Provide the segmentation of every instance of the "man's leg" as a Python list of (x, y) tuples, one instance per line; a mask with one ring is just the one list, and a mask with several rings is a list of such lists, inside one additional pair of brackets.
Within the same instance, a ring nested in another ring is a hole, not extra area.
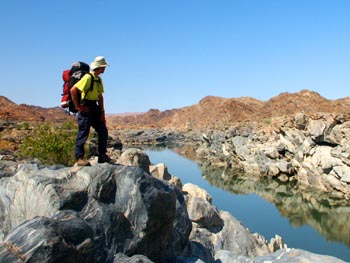
[(101, 113), (99, 109), (97, 109), (97, 113), (93, 123), (92, 124), (93, 127), (98, 135), (98, 148), (99, 162), (109, 162), (110, 160), (106, 154), (107, 150), (108, 131), (106, 125), (101, 119)]
[(84, 147), (85, 143), (87, 140), (89, 135), (91, 122), (89, 113), (85, 114), (78, 113), (78, 132), (77, 136), (76, 141), (75, 155), (76, 159), (83, 158), (85, 153)]
[(107, 149), (108, 131), (105, 123), (101, 121), (98, 134), (98, 146), (99, 156), (106, 155)]

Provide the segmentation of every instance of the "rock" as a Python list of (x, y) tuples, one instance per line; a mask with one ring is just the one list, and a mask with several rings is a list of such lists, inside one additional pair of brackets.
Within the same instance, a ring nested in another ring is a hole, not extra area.
[(0, 262), (4, 263), (27, 262), (50, 262), (54, 263), (65, 262), (96, 262), (95, 257), (95, 248), (93, 240), (94, 239), (92, 230), (88, 224), (73, 211), (66, 211), (51, 219), (43, 217), (36, 217), (20, 225), (5, 238), (4, 242), (0, 246)]
[(182, 184), (181, 180), (177, 177), (170, 174), (167, 167), (164, 163), (159, 163), (161, 164), (152, 165), (151, 164), (149, 168), (151, 175), (161, 180), (165, 180), (169, 182), (169, 184), (175, 185), (181, 189), (182, 189)]
[(277, 235), (275, 237), (270, 240), (269, 247), (270, 251), (274, 252), (279, 250), (282, 249), (287, 248), (287, 246), (284, 242), (282, 238), (283, 237), (281, 237)]
[(162, 180), (167, 180), (168, 182), (171, 178), (171, 176), (166, 165), (163, 163), (162, 163), (155, 165), (151, 165), (150, 168), (150, 173), (155, 177)]
[(221, 130), (215, 130), (205, 131), (205, 139), (196, 149), (198, 159), (203, 163), (217, 167), (237, 168), (242, 170), (250, 176), (276, 177), (286, 182), (296, 180), (298, 184), (312, 187), (320, 191), (336, 196), (342, 196), (347, 199), (350, 195), (350, 180), (347, 175), (350, 170), (350, 125), (349, 116), (329, 114), (313, 114), (299, 113), (293, 116), (277, 119), (275, 123), (269, 127), (251, 126), (248, 134), (243, 134), (240, 128), (240, 124)]
[(155, 145), (159, 146), (164, 145), (175, 145), (179, 143), (183, 143), (186, 139), (182, 133), (174, 130), (163, 129), (159, 128), (149, 129), (132, 129), (128, 128), (127, 131), (119, 132), (119, 134), (117, 130), (113, 132), (112, 136), (120, 137), (123, 142), (123, 144), (132, 146), (133, 145)]
[(322, 141), (323, 139), (323, 135), (326, 128), (326, 124), (323, 122), (319, 120), (316, 120), (310, 119), (308, 125), (307, 129), (309, 133), (313, 140), (318, 141)]
[(150, 260), (146, 257), (142, 255), (135, 255), (131, 257), (129, 257), (121, 253), (119, 253), (115, 255), (113, 263), (152, 263), (154, 262)]
[[(212, 262), (216, 253), (221, 250), (229, 250), (235, 255), (240, 255), (252, 257), (269, 254), (269, 249), (266, 240), (262, 237), (251, 234), (239, 221), (227, 212), (223, 211), (220, 211), (220, 217), (223, 221), (223, 225), (224, 226), (210, 229), (202, 228), (195, 224), (194, 223), (190, 238), (191, 241), (187, 249), (190, 254), (206, 262)], [(209, 252), (204, 248), (209, 249)]]
[(262, 150), (267, 157), (271, 159), (278, 159), (279, 155), (279, 153), (277, 149), (277, 147), (273, 146), (269, 146), (262, 149)]
[[(110, 204), (106, 208), (90, 206), (89, 202), (82, 212), (86, 220), (96, 222), (92, 225), (96, 226), (95, 235), (106, 233), (118, 233), (118, 235), (112, 235), (112, 237), (101, 235), (100, 240), (110, 240), (106, 245), (105, 241), (99, 247), (107, 250), (108, 255), (112, 256), (112, 252), (118, 251), (122, 251), (127, 254), (142, 254), (155, 261), (165, 261), (171, 259), (177, 251), (173, 249), (182, 245), (172, 244), (172, 240), (174, 233), (174, 223), (176, 216), (176, 204), (177, 196), (175, 191), (166, 184), (149, 175), (145, 174), (142, 170), (135, 167), (123, 167), (114, 171), (116, 190), (111, 192), (110, 198), (104, 196), (103, 200), (97, 199), (99, 202), (107, 200), (112, 200)], [(108, 221), (102, 224), (103, 220), (115, 218), (121, 218), (112, 222)], [(91, 218), (91, 214), (96, 214), (96, 212), (100, 212), (99, 221), (95, 216)], [(115, 225), (116, 229), (112, 230), (113, 222), (118, 222), (122, 224)], [(108, 216), (111, 212), (115, 216)], [(115, 208), (111, 211), (111, 205)], [(176, 242), (182, 242), (179, 238)], [(102, 213), (105, 209), (106, 215)], [(187, 240), (186, 236), (181, 238)]]
[(51, 217), (56, 214), (59, 210), (76, 208), (74, 209), (80, 209), (85, 203), (87, 199), (86, 189), (93, 175), (92, 169), (90, 174), (84, 173), (85, 169), (77, 168), (50, 169), (47, 167), (42, 167), (35, 164), (19, 164), (14, 176), (0, 179), (0, 203), (3, 203), (0, 207), (1, 216), (0, 219), (0, 233), (6, 234), (11, 230), (26, 220), (31, 219), (36, 216)]
[(324, 138), (326, 142), (331, 144), (334, 145), (342, 145), (347, 143), (350, 139), (350, 121), (347, 121), (343, 123), (335, 126), (331, 129), (329, 133), (325, 134), (325, 138)]
[(316, 148), (314, 153), (310, 159), (312, 163), (311, 165), (315, 167), (318, 167), (322, 169), (322, 173), (328, 173), (336, 166), (340, 166), (342, 165), (342, 161), (337, 158), (332, 157), (331, 152), (332, 147), (326, 146), (320, 146)]
[(320, 262), (325, 263), (346, 263), (343, 261), (333, 257), (314, 254), (303, 250), (297, 249), (284, 249), (276, 252), (267, 256), (255, 257), (254, 259), (243, 256), (238, 256), (229, 251), (222, 250), (217, 252), (215, 256), (215, 262), (228, 263), (253, 263), (251, 262), (258, 263), (291, 263), (312, 262), (316, 263)]
[[(189, 220), (184, 199), (180, 191), (146, 173), (141, 168), (121, 165), (99, 164), (89, 167), (77, 168), (77, 167), (52, 170), (48, 168), (40, 168), (35, 165), (22, 165), (14, 176), (1, 179), (0, 189), (1, 231), (7, 236), (0, 252), (3, 257), (0, 262), (11, 262), (6, 259), (16, 257), (8, 247), (20, 247), (20, 251), (30, 250), (30, 254), (26, 255), (28, 259), (37, 262), (52, 262), (68, 262), (73, 258), (73, 262), (80, 262), (76, 258), (82, 255), (75, 250), (79, 247), (87, 253), (93, 253), (97, 263), (112, 260), (116, 252), (122, 252), (129, 255), (141, 254), (156, 262), (171, 261), (180, 254), (188, 242), (188, 237), (191, 230), (191, 224)], [(64, 244), (69, 239), (65, 235), (76, 232), (80, 233), (82, 223), (89, 231), (81, 232), (83, 236), (73, 243)], [(42, 253), (41, 240), (45, 240), (53, 246), (45, 250), (48, 254)], [(69, 224), (70, 230), (60, 234), (56, 234), (58, 228), (66, 229), (64, 224)], [(34, 244), (30, 234), (35, 232), (38, 237)], [(75, 214), (69, 213), (67, 209), (75, 210)], [(64, 220), (72, 220), (79, 223), (70, 223)], [(56, 252), (53, 257), (50, 253), (51, 249)], [(84, 242), (90, 238), (90, 243)], [(62, 217), (60, 213), (66, 213)], [(42, 257), (40, 261), (38, 254)]]
[(276, 166), (277, 166), (280, 172), (280, 173), (284, 174), (293, 175), (294, 171), (293, 167), (292, 167), (290, 162), (288, 162), (285, 160), (280, 160), (276, 162)]
[(350, 167), (338, 166), (334, 166), (333, 169), (337, 176), (340, 180), (341, 182), (350, 183)]
[(300, 130), (304, 130), (306, 128), (307, 122), (307, 118), (304, 113), (297, 113), (295, 116), (295, 124), (296, 128)]
[(148, 155), (140, 149), (134, 148), (129, 148), (122, 153), (118, 160), (118, 163), (129, 166), (136, 166), (141, 168), (145, 171), (149, 173), (149, 167), (151, 163), (150, 162)]
[(209, 229), (214, 227), (221, 226), (223, 225), (223, 221), (221, 219), (219, 215), (219, 211), (206, 200), (201, 198), (195, 197), (188, 195), (186, 198), (187, 208), (190, 220), (198, 225), (198, 227), (201, 227)]
[(15, 161), (9, 160), (2, 160), (0, 163), (0, 178), (4, 177), (8, 177), (13, 176), (17, 168), (17, 163)]
[[(92, 262), (96, 263), (119, 262), (214, 262), (215, 259), (230, 262), (252, 262), (260, 262), (282, 258), (286, 262), (307, 258), (311, 262), (336, 259), (297, 250), (286, 250), (282, 239), (277, 237), (269, 243), (259, 233), (252, 234), (236, 218), (224, 211), (219, 211), (211, 204), (212, 198), (205, 190), (190, 184), (184, 185), (182, 192), (180, 188), (152, 176), (141, 167), (144, 162), (135, 161), (135, 165), (109, 164), (95, 164), (89, 167), (63, 167), (58, 165), (47, 167), (32, 163), (19, 164), (0, 160), (0, 167), (7, 171), (7, 176), (0, 178), (0, 242), (0, 262)], [(283, 196), (296, 194), (286, 187), (270, 187)], [(331, 182), (329, 178), (321, 179), (315, 175), (313, 177), (306, 174), (305, 180), (310, 184), (314, 184), (312, 177), (321, 185), (327, 180)], [(304, 197), (296, 197), (309, 200), (309, 206), (318, 204), (317, 200), (327, 201), (319, 197), (308, 196), (304, 193)], [(337, 211), (336, 219), (347, 221), (348, 211)], [(296, 208), (295, 204), (287, 199), (284, 209)], [(141, 155), (137, 150), (130, 156)], [(337, 180), (333, 172), (328, 175)], [(331, 224), (332, 218), (323, 221)], [(337, 189), (342, 187), (345, 182), (341, 182)], [(262, 169), (263, 163), (259, 161), (258, 163)]]
[(248, 258), (244, 256), (237, 256), (232, 253), (232, 252), (225, 250), (219, 250), (215, 255), (215, 262), (226, 263), (252, 263), (254, 262), (252, 258)]
[(184, 257), (179, 257), (176, 259), (176, 263), (207, 263), (205, 262), (200, 259), (193, 257), (188, 258)]
[(191, 183), (186, 183), (183, 187), (182, 189), (184, 193), (189, 195), (193, 197), (196, 197), (201, 198), (207, 201), (211, 204), (212, 202), (212, 198), (206, 190), (195, 185)]

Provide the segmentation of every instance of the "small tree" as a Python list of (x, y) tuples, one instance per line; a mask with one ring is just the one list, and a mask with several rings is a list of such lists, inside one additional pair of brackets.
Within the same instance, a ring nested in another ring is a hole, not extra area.
[(73, 165), (75, 161), (74, 151), (75, 149), (75, 143), (77, 132), (77, 126), (72, 121), (68, 121), (61, 125), (47, 123), (34, 128), (32, 133), (24, 138), (23, 143), (19, 146), (18, 156), (24, 158), (37, 158), (44, 164), (50, 165), (55, 164), (62, 164), (68, 166)]

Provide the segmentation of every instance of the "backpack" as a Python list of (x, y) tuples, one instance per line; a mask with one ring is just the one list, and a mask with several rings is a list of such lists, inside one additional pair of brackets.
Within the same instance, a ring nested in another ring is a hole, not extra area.
[[(74, 85), (77, 82), (86, 74), (90, 74), (92, 78), (92, 75), (88, 72), (90, 72), (90, 68), (88, 64), (79, 61), (74, 63), (73, 64), (71, 68), (72, 69), (67, 69), (63, 71), (62, 76), (63, 82), (64, 80), (63, 89), (63, 93), (60, 95), (62, 96), (61, 101), (61, 107), (65, 109), (69, 115), (71, 113), (76, 114), (79, 110), (75, 109), (74, 104), (72, 100), (70, 90)], [(89, 91), (88, 89), (88, 93), (93, 87), (94, 81), (91, 81), (91, 85)], [(78, 98), (80, 102), (80, 97)], [(80, 96), (80, 92), (79, 95)]]

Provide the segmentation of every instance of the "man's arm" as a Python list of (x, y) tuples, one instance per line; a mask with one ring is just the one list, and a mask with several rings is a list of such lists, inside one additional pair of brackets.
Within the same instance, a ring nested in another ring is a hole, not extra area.
[(102, 93), (100, 93), (99, 96), (98, 102), (102, 111), (104, 111), (104, 98)]
[(105, 116), (104, 105), (104, 98), (102, 93), (99, 94), (99, 98), (98, 102), (101, 109), (101, 119), (105, 124), (106, 122)]
[(83, 113), (86, 113), (88, 111), (88, 107), (84, 106), (85, 105), (80, 105), (80, 103), (78, 99), (79, 92), (80, 93), (81, 93), (79, 89), (74, 86), (70, 89), (70, 91), (72, 100), (74, 105), (77, 110)]

